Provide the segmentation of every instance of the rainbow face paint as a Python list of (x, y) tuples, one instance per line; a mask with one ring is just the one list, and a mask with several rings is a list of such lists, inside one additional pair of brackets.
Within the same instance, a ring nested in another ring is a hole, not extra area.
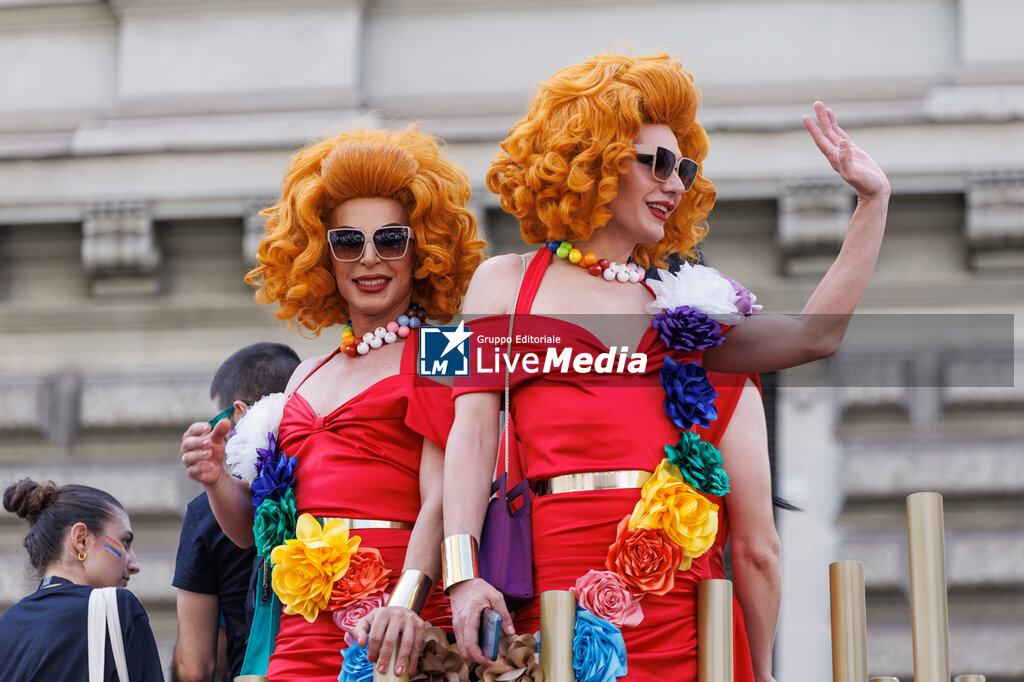
[(124, 557), (126, 550), (122, 544), (108, 535), (105, 536), (106, 541), (104, 542), (103, 546), (118, 558), (120, 559)]

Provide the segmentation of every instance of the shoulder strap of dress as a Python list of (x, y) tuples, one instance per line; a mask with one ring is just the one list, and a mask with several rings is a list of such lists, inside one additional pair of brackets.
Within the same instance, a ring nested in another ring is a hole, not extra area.
[(324, 365), (340, 352), (340, 347), (337, 348), (320, 362), (316, 366), (313, 370), (309, 372), (295, 388), (293, 392), (297, 392), (299, 388), (303, 385), (305, 381), (320, 369)]
[(529, 314), (535, 297), (552, 256), (551, 252), (546, 246), (542, 246), (535, 254), (527, 267), (522, 283), (515, 309), (516, 314)]
[(400, 374), (414, 374), (416, 370), (416, 364), (418, 349), (419, 330), (414, 328), (406, 338), (402, 352), (400, 362)]

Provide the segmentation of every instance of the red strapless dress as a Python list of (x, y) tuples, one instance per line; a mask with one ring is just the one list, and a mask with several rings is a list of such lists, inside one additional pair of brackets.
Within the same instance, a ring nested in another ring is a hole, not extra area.
[[(404, 345), (400, 373), (383, 379), (328, 414), (318, 417), (305, 399), (295, 391), (287, 401), (279, 431), (280, 450), (298, 459), (294, 489), (297, 512), (321, 516), (415, 522), (420, 508), (419, 468), (424, 437), (444, 448), (454, 416), (450, 388), (415, 376), (416, 340), (413, 334)], [(331, 612), (322, 612), (312, 624), (299, 615), (282, 614), (280, 629), (267, 673), (270, 680), (311, 680), (336, 682), (342, 665), (341, 651), (346, 648), (343, 632), (333, 623)], [(378, 549), (388, 568), (393, 570), (389, 591), (401, 574), (411, 530), (361, 529), (352, 532), (362, 538), (362, 545)], [(428, 600), (421, 615), (425, 620), (450, 631), (451, 617), (447, 598), (438, 587)]]
[[(648, 354), (644, 375), (511, 373), (511, 411), (522, 473), (533, 482), (569, 473), (638, 469), (653, 471), (665, 456), (664, 445), (677, 442), (680, 432), (663, 410), (665, 394), (658, 377), (662, 364), (670, 353), (675, 360), (700, 358), (700, 352), (685, 354), (669, 350), (650, 326), (630, 351)], [(609, 546), (615, 539), (617, 524), (632, 511), (639, 498), (639, 488), (546, 495), (532, 499), (532, 526), (535, 594), (548, 590), (566, 590), (591, 569), (604, 570)], [(622, 629), (628, 657), (628, 676), (622, 679), (633, 681), (697, 680), (697, 638), (696, 583), (715, 576), (711, 550), (693, 562), (691, 569), (676, 574), (674, 590), (662, 596), (647, 594), (642, 599), (643, 621), (637, 626)], [(516, 309), (515, 336), (538, 337), (558, 335), (561, 347), (572, 346), (576, 352), (603, 353), (609, 351), (589, 330), (563, 320), (528, 314), (552, 254), (542, 247), (527, 268)], [(474, 336), (507, 336), (508, 316), (471, 321)], [(539, 631), (539, 598), (514, 614), (517, 632)], [(454, 396), (474, 391), (503, 389), (504, 375), (496, 375), (490, 386), (478, 378), (456, 384)], [(530, 344), (529, 339), (515, 345), (517, 353), (546, 353), (547, 343)], [(719, 524), (723, 524), (724, 506), (720, 497), (707, 496), (721, 508)], [(518, 479), (513, 465), (512, 483)]]

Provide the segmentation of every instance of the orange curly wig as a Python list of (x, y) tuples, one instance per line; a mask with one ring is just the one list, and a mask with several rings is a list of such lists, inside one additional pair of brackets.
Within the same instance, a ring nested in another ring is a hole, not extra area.
[[(487, 187), (501, 197), (501, 207), (519, 220), (524, 241), (536, 244), (546, 239), (584, 240), (612, 218), (608, 203), (616, 197), (618, 178), (629, 169), (629, 161), (635, 159), (632, 143), (643, 124), (665, 124), (673, 130), (683, 155), (701, 163), (708, 152), (708, 138), (702, 126), (695, 119), (701, 96), (690, 75), (666, 53), (640, 57), (606, 54), (559, 71), (542, 84), (525, 118), (512, 128), (487, 174)], [(716, 199), (714, 185), (700, 174), (665, 225), (665, 236), (657, 243), (638, 245), (632, 255), (640, 265), (665, 267), (668, 254), (677, 253), (693, 260), (697, 254), (697, 245), (707, 233), (706, 218)]]
[(302, 334), (316, 337), (323, 328), (348, 321), (348, 304), (338, 292), (330, 264), (326, 235), (329, 213), (342, 202), (355, 197), (380, 197), (396, 200), (408, 214), (415, 241), (414, 279), (412, 299), (424, 308), (428, 317), (444, 324), (459, 310), (471, 275), (482, 260), (486, 244), (479, 236), (475, 219), (466, 207), (471, 191), (467, 175), (442, 155), (435, 140), (411, 127), (403, 131), (357, 131), (338, 135), (300, 150), (292, 158), (282, 185), (281, 201), (260, 213), (267, 218), (266, 233), (257, 250), (258, 265), (246, 275), (245, 282), (257, 286), (256, 299), (262, 303), (278, 302), (277, 318), (297, 322)]

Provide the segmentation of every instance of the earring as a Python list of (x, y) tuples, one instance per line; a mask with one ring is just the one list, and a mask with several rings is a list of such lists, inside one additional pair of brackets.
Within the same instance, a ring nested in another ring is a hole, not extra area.
[(80, 551), (77, 556), (77, 558), (80, 562), (84, 562), (86, 560), (87, 556), (86, 552), (84, 551)]

